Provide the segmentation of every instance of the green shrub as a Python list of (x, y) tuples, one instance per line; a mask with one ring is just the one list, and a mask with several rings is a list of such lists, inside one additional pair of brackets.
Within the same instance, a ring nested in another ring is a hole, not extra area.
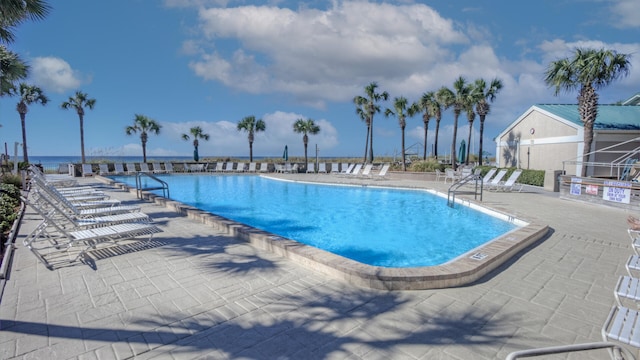
[(8, 173), (7, 173), (0, 175), (0, 184), (9, 184), (14, 186), (19, 189), (21, 187), (22, 183), (22, 179), (20, 175)]
[(414, 172), (433, 172), (437, 169), (443, 171), (445, 167), (433, 158), (425, 160), (421, 160), (413, 162), (412, 163), (408, 170)]
[(0, 234), (4, 234), (9, 231), (18, 214), (18, 207), (20, 203), (19, 197), (20, 195), (20, 189), (12, 184), (0, 183)]

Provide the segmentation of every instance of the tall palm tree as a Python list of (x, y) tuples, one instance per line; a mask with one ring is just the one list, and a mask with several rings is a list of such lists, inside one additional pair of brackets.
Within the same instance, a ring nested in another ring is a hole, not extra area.
[(401, 131), (401, 139), (402, 161), (402, 167), (403, 171), (406, 171), (406, 165), (405, 142), (406, 114), (408, 103), (407, 99), (401, 96), (395, 98), (393, 103), (394, 105), (394, 110), (387, 108), (384, 113), (386, 117), (393, 116), (397, 117)]
[(356, 109), (356, 114), (359, 116), (360, 120), (366, 123), (367, 129), (365, 145), (365, 149), (364, 153), (363, 162), (366, 162), (367, 158), (368, 150), (369, 138), (370, 130), (371, 130), (369, 118), (366, 109), (365, 110), (363, 106), (357, 106)]
[(589, 160), (593, 138), (593, 126), (597, 117), (598, 105), (598, 95), (596, 91), (608, 85), (619, 78), (628, 75), (630, 70), (630, 56), (626, 54), (621, 54), (613, 50), (581, 48), (577, 48), (571, 58), (566, 58), (554, 61), (549, 64), (545, 74), (545, 81), (548, 86), (556, 88), (554, 95), (558, 95), (562, 91), (569, 92), (579, 88), (578, 103), (578, 109), (581, 119), (584, 124), (584, 136), (583, 163), (581, 176), (586, 176), (587, 170), (586, 164)]
[[(208, 141), (210, 137), (209, 134), (205, 134), (202, 129), (202, 128), (198, 126), (190, 128), (190, 133), (193, 138), (194, 154), (194, 161), (199, 161), (199, 157), (198, 150), (199, 143), (198, 139), (202, 139)], [(182, 134), (181, 136), (183, 140), (188, 141), (191, 137), (187, 134)]]
[(2, 96), (13, 93), (16, 87), (15, 84), (16, 82), (26, 78), (28, 73), (29, 67), (18, 55), (8, 50), (5, 46), (0, 44), (0, 96)]
[(22, 23), (26, 20), (39, 20), (44, 19), (49, 12), (51, 8), (44, 0), (4, 0), (0, 2), (0, 41), (7, 43), (12, 43), (15, 39), (13, 32), (13, 28), (14, 28)]
[(438, 149), (439, 131), (440, 123), (442, 119), (443, 101), (437, 92), (436, 92), (431, 103), (431, 111), (430, 111), (433, 115), (436, 121), (435, 135), (434, 146), (434, 156), (437, 161), (438, 157)]
[(21, 83), (19, 87), (19, 93), (20, 99), (16, 108), (20, 115), (22, 131), (23, 157), (25, 162), (28, 163), (27, 141), (26, 134), (26, 115), (28, 111), (28, 106), (32, 104), (40, 104), (44, 106), (49, 100), (47, 97), (39, 87)]
[(263, 120), (259, 119), (256, 120), (255, 116), (251, 115), (244, 118), (237, 124), (237, 130), (239, 131), (243, 130), (248, 133), (248, 137), (250, 153), (250, 162), (254, 161), (253, 160), (253, 148), (254, 136), (256, 132), (265, 131), (266, 129), (266, 124)]
[(503, 87), (502, 83), (498, 78), (494, 78), (488, 88), (485, 80), (480, 78), (475, 81), (472, 92), (472, 95), (476, 102), (476, 113), (478, 114), (480, 122), (479, 137), (479, 150), (478, 154), (480, 167), (482, 165), (483, 145), (483, 141), (484, 123), (487, 115), (490, 111), (490, 102), (494, 101), (497, 94)]
[(357, 106), (362, 108), (367, 115), (368, 121), (369, 145), (368, 162), (372, 163), (374, 158), (373, 153), (373, 120), (374, 114), (380, 112), (380, 107), (377, 103), (384, 100), (385, 101), (388, 99), (389, 95), (386, 91), (381, 93), (377, 93), (376, 90), (378, 86), (376, 82), (373, 82), (365, 87), (365, 97), (361, 96), (356, 96), (353, 101)]
[(139, 132), (142, 146), (143, 154), (143, 162), (147, 162), (146, 157), (146, 145), (148, 141), (148, 133), (159, 134), (160, 130), (162, 126), (154, 120), (144, 115), (139, 114), (135, 114), (134, 124), (125, 128), (126, 135), (131, 135)]
[(75, 96), (71, 97), (66, 101), (61, 104), (61, 109), (67, 109), (71, 108), (75, 109), (79, 117), (80, 125), (81, 154), (82, 163), (85, 163), (84, 138), (84, 124), (83, 126), (85, 111), (85, 107), (92, 110), (97, 100), (88, 98), (87, 94), (80, 91), (76, 91)]
[(308, 145), (308, 133), (313, 135), (317, 134), (320, 130), (319, 126), (315, 124), (314, 120), (310, 119), (304, 120), (306, 119), (298, 119), (293, 125), (294, 132), (303, 134), (303, 139), (305, 158), (305, 167), (308, 163), (307, 153)]
[(469, 165), (469, 161), (471, 146), (471, 139), (473, 128), (473, 123), (475, 119), (476, 115), (474, 108), (475, 104), (472, 97), (465, 108), (465, 110), (469, 124), (469, 129), (467, 143), (468, 148), (465, 155), (465, 165)]
[(453, 87), (453, 91), (443, 86), (438, 92), (438, 97), (443, 101), (443, 105), (445, 109), (453, 107), (454, 117), (453, 137), (451, 147), (451, 156), (452, 166), (455, 171), (457, 169), (456, 154), (456, 148), (458, 120), (460, 114), (466, 107), (469, 100), (469, 94), (471, 91), (471, 87), (461, 75), (459, 78), (454, 81)]
[(437, 107), (434, 103), (436, 102), (435, 93), (433, 92), (425, 92), (417, 102), (413, 103), (411, 107), (408, 110), (408, 115), (411, 117), (420, 112), (422, 112), (423, 123), (424, 125), (424, 129), (423, 160), (426, 160), (427, 156), (427, 152), (428, 128), (430, 120), (435, 115), (435, 111)]

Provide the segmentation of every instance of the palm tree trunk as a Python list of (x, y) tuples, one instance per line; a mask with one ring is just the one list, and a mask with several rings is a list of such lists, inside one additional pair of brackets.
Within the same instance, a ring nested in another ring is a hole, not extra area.
[(427, 156), (427, 150), (428, 146), (427, 145), (428, 127), (428, 123), (425, 123), (424, 140), (423, 158), (423, 160), (426, 160)]
[(485, 116), (481, 114), (480, 118), (479, 141), (479, 166), (482, 166), (483, 146), (483, 138), (484, 124)]
[(366, 138), (364, 155), (363, 160), (363, 162), (366, 162), (368, 153), (368, 148), (370, 132), (370, 127), (368, 124), (367, 129)]
[(81, 159), (83, 164), (86, 163), (85, 159), (84, 140), (83, 118), (83, 117), (80, 113), (79, 115), (80, 127), (80, 132), (81, 152)]
[(405, 140), (405, 129), (404, 126), (401, 130), (402, 146), (402, 167), (403, 171), (406, 171), (406, 167)]
[(146, 141), (142, 141), (143, 160), (143, 162), (147, 163), (146, 162)]
[(469, 130), (467, 146), (468, 148), (466, 153), (465, 164), (465, 165), (469, 165), (469, 161), (471, 145), (471, 141), (472, 131), (473, 121), (470, 121), (469, 124)]
[(253, 157), (252, 152), (252, 142), (249, 142), (250, 150), (250, 162), (252, 162), (252, 155)]
[(22, 135), (23, 155), (24, 161), (29, 164), (27, 148), (26, 129), (26, 114), (22, 113), (20, 113), (22, 131)]
[(438, 143), (439, 131), (440, 119), (436, 119), (435, 139), (434, 146), (434, 156), (437, 161), (438, 158)]
[(373, 150), (373, 116), (371, 116), (370, 119), (370, 125), (369, 138), (370, 136), (369, 145), (369, 156), (368, 161), (369, 163), (373, 163), (373, 157), (374, 159)]
[(452, 166), (454, 171), (457, 170), (456, 148), (457, 134), (457, 129), (459, 113), (454, 111), (454, 119), (453, 136), (451, 148), (451, 158)]
[(594, 125), (593, 121), (587, 121), (584, 125), (584, 138), (583, 161), (581, 173), (582, 178), (587, 176), (587, 168), (588, 168), (587, 164), (589, 161), (589, 153), (591, 152), (591, 148), (593, 140), (593, 125)]

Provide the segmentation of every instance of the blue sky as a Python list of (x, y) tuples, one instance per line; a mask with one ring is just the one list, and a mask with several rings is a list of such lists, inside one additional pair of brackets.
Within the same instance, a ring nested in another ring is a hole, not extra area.
[[(262, 2), (223, 0), (124, 0), (102, 1), (66, 0), (49, 2), (53, 8), (46, 20), (26, 23), (17, 29), (17, 40), (10, 47), (31, 65), (31, 76), (26, 82), (41, 87), (51, 101), (45, 106), (31, 105), (27, 117), (29, 156), (57, 155), (80, 156), (79, 121), (74, 110), (62, 110), (59, 105), (80, 89), (96, 100), (96, 107), (85, 114), (85, 151), (88, 156), (142, 155), (139, 136), (126, 136), (125, 129), (138, 113), (153, 118), (162, 125), (161, 134), (150, 136), (147, 151), (152, 156), (190, 156), (193, 145), (180, 137), (194, 126), (201, 126), (211, 137), (209, 141), (201, 141), (200, 154), (205, 157), (248, 156), (249, 148), (246, 133), (236, 131), (236, 123), (251, 114), (266, 121), (267, 131), (257, 134), (254, 144), (254, 156), (281, 156), (284, 145), (288, 145), (290, 156), (303, 155), (302, 135), (292, 132), (292, 123), (299, 118), (313, 118), (321, 129), (320, 134), (310, 136), (310, 156), (318, 146), (320, 156), (363, 156), (366, 128), (356, 115), (352, 99), (363, 94), (365, 85), (374, 81), (392, 97), (403, 96), (414, 102), (425, 92), (451, 86), (459, 75), (469, 80), (499, 78), (504, 86), (491, 107), (485, 126), (484, 149), (495, 153), (494, 137), (534, 103), (576, 103), (577, 93), (557, 95), (543, 83), (544, 72), (550, 61), (569, 56), (576, 47), (607, 48), (631, 55), (631, 75), (600, 91), (600, 104), (621, 101), (640, 91), (640, 2), (636, 0), (476, 1), (282, 1)], [(374, 154), (390, 156), (401, 153), (401, 134), (396, 118), (374, 117)], [(14, 142), (21, 142), (20, 120), (16, 110), (17, 98), (0, 98), (0, 142), (9, 144), (11, 156)], [(439, 153), (448, 153), (453, 129), (453, 114), (447, 110), (441, 123)], [(423, 143), (421, 117), (407, 119), (406, 146)], [(469, 129), (465, 116), (459, 120), (458, 141), (467, 137)], [(475, 121), (472, 150), (477, 149), (479, 123)], [(435, 121), (430, 121), (428, 145), (432, 148)], [(390, 100), (381, 107), (393, 107)]]

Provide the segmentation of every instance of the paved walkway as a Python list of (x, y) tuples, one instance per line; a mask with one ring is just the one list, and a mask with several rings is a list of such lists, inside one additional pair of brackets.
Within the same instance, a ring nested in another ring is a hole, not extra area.
[[(525, 218), (538, 218), (552, 227), (550, 236), (473, 285), (450, 289), (387, 292), (358, 288), (307, 269), (284, 258), (257, 249), (211, 227), (182, 216), (156, 204), (138, 201), (131, 193), (113, 190), (111, 197), (138, 204), (164, 229), (149, 245), (127, 244), (105, 250), (91, 251), (92, 264), (58, 262), (53, 271), (46, 269), (22, 244), (22, 240), (39, 222), (34, 210), (27, 209), (19, 235), (11, 269), (0, 304), (0, 358), (49, 359), (203, 359), (503, 359), (511, 350), (600, 340), (600, 328), (614, 301), (612, 290), (631, 251), (625, 223), (626, 211), (560, 199), (554, 194), (524, 193), (485, 193), (483, 203)], [(384, 180), (376, 184), (445, 188), (442, 183), (404, 180)], [(597, 352), (579, 358), (606, 358), (606, 352)], [(327, 179), (328, 175), (303, 175), (305, 179)], [(80, 181), (94, 184), (94, 178)]]

